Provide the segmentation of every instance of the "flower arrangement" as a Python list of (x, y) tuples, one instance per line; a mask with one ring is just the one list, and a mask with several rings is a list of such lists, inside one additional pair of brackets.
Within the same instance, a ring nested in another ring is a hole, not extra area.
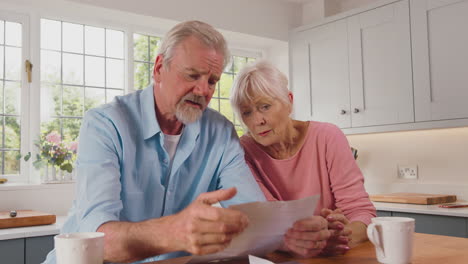
[[(74, 142), (67, 143), (62, 141), (60, 134), (55, 131), (53, 131), (48, 134), (44, 134), (40, 136), (39, 140), (35, 141), (35, 145), (38, 149), (38, 153), (36, 156), (36, 160), (32, 163), (37, 170), (48, 165), (57, 167), (64, 171), (71, 173), (73, 169), (73, 165), (76, 158), (78, 142), (74, 141)], [(30, 151), (24, 158), (25, 162), (29, 160), (31, 156)]]

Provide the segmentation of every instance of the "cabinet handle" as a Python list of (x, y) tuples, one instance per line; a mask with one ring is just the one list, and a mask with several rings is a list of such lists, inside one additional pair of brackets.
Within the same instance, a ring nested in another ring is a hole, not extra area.
[(343, 108), (340, 112), (341, 115), (345, 115), (347, 113), (345, 109), (344, 111)]
[(354, 113), (359, 113), (361, 111), (357, 108), (354, 108)]

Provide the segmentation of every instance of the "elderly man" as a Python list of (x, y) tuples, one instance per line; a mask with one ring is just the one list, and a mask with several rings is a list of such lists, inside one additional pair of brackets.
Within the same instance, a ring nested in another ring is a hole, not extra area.
[[(165, 37), (154, 65), (154, 84), (144, 90), (117, 98), (111, 103), (88, 111), (81, 126), (78, 159), (77, 196), (61, 233), (96, 231), (105, 232), (105, 260), (109, 262), (126, 262), (159, 260), (191, 254), (206, 254), (218, 252), (225, 248), (236, 235), (243, 231), (248, 224), (248, 218), (240, 211), (210, 206), (218, 201), (225, 207), (231, 204), (265, 200), (244, 160), (244, 155), (232, 124), (223, 116), (207, 107), (229, 57), (226, 43), (222, 35), (209, 25), (195, 20), (176, 25)], [(55, 263), (55, 252), (51, 251), (45, 263)]]

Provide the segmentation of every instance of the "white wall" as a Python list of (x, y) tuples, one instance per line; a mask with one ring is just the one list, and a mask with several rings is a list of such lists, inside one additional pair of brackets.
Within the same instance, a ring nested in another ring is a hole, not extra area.
[(287, 1), (269, 0), (172, 0), (135, 0), (131, 1), (125, 0), (69, 0), (71, 1), (84, 3), (97, 6), (145, 15), (180, 21), (186, 20), (197, 19), (202, 20), (213, 25), (217, 28), (275, 39), (287, 41), (289, 29), (298, 26), (301, 22), (299, 16), (301, 5), (297, 3)]
[[(357, 148), (359, 153), (358, 164), (363, 172), (366, 182), (366, 188), (369, 193), (400, 192), (420, 192), (446, 194), (455, 194), (468, 201), (468, 127), (462, 128), (441, 129), (431, 130), (355, 135), (346, 136), (353, 147)], [(397, 177), (397, 165), (417, 165), (419, 178), (415, 180), (402, 180)]]

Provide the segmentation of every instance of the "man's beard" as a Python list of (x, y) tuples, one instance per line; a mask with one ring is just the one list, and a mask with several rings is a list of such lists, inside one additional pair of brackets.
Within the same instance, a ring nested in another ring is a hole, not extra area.
[[(197, 121), (202, 115), (203, 111), (206, 107), (206, 102), (205, 97), (194, 95), (196, 94), (190, 93), (186, 95), (177, 103), (176, 107), (176, 111), (175, 114), (177, 119), (184, 124), (188, 124)], [(186, 104), (185, 101), (187, 100), (198, 104), (202, 107), (200, 108), (194, 107)]]

